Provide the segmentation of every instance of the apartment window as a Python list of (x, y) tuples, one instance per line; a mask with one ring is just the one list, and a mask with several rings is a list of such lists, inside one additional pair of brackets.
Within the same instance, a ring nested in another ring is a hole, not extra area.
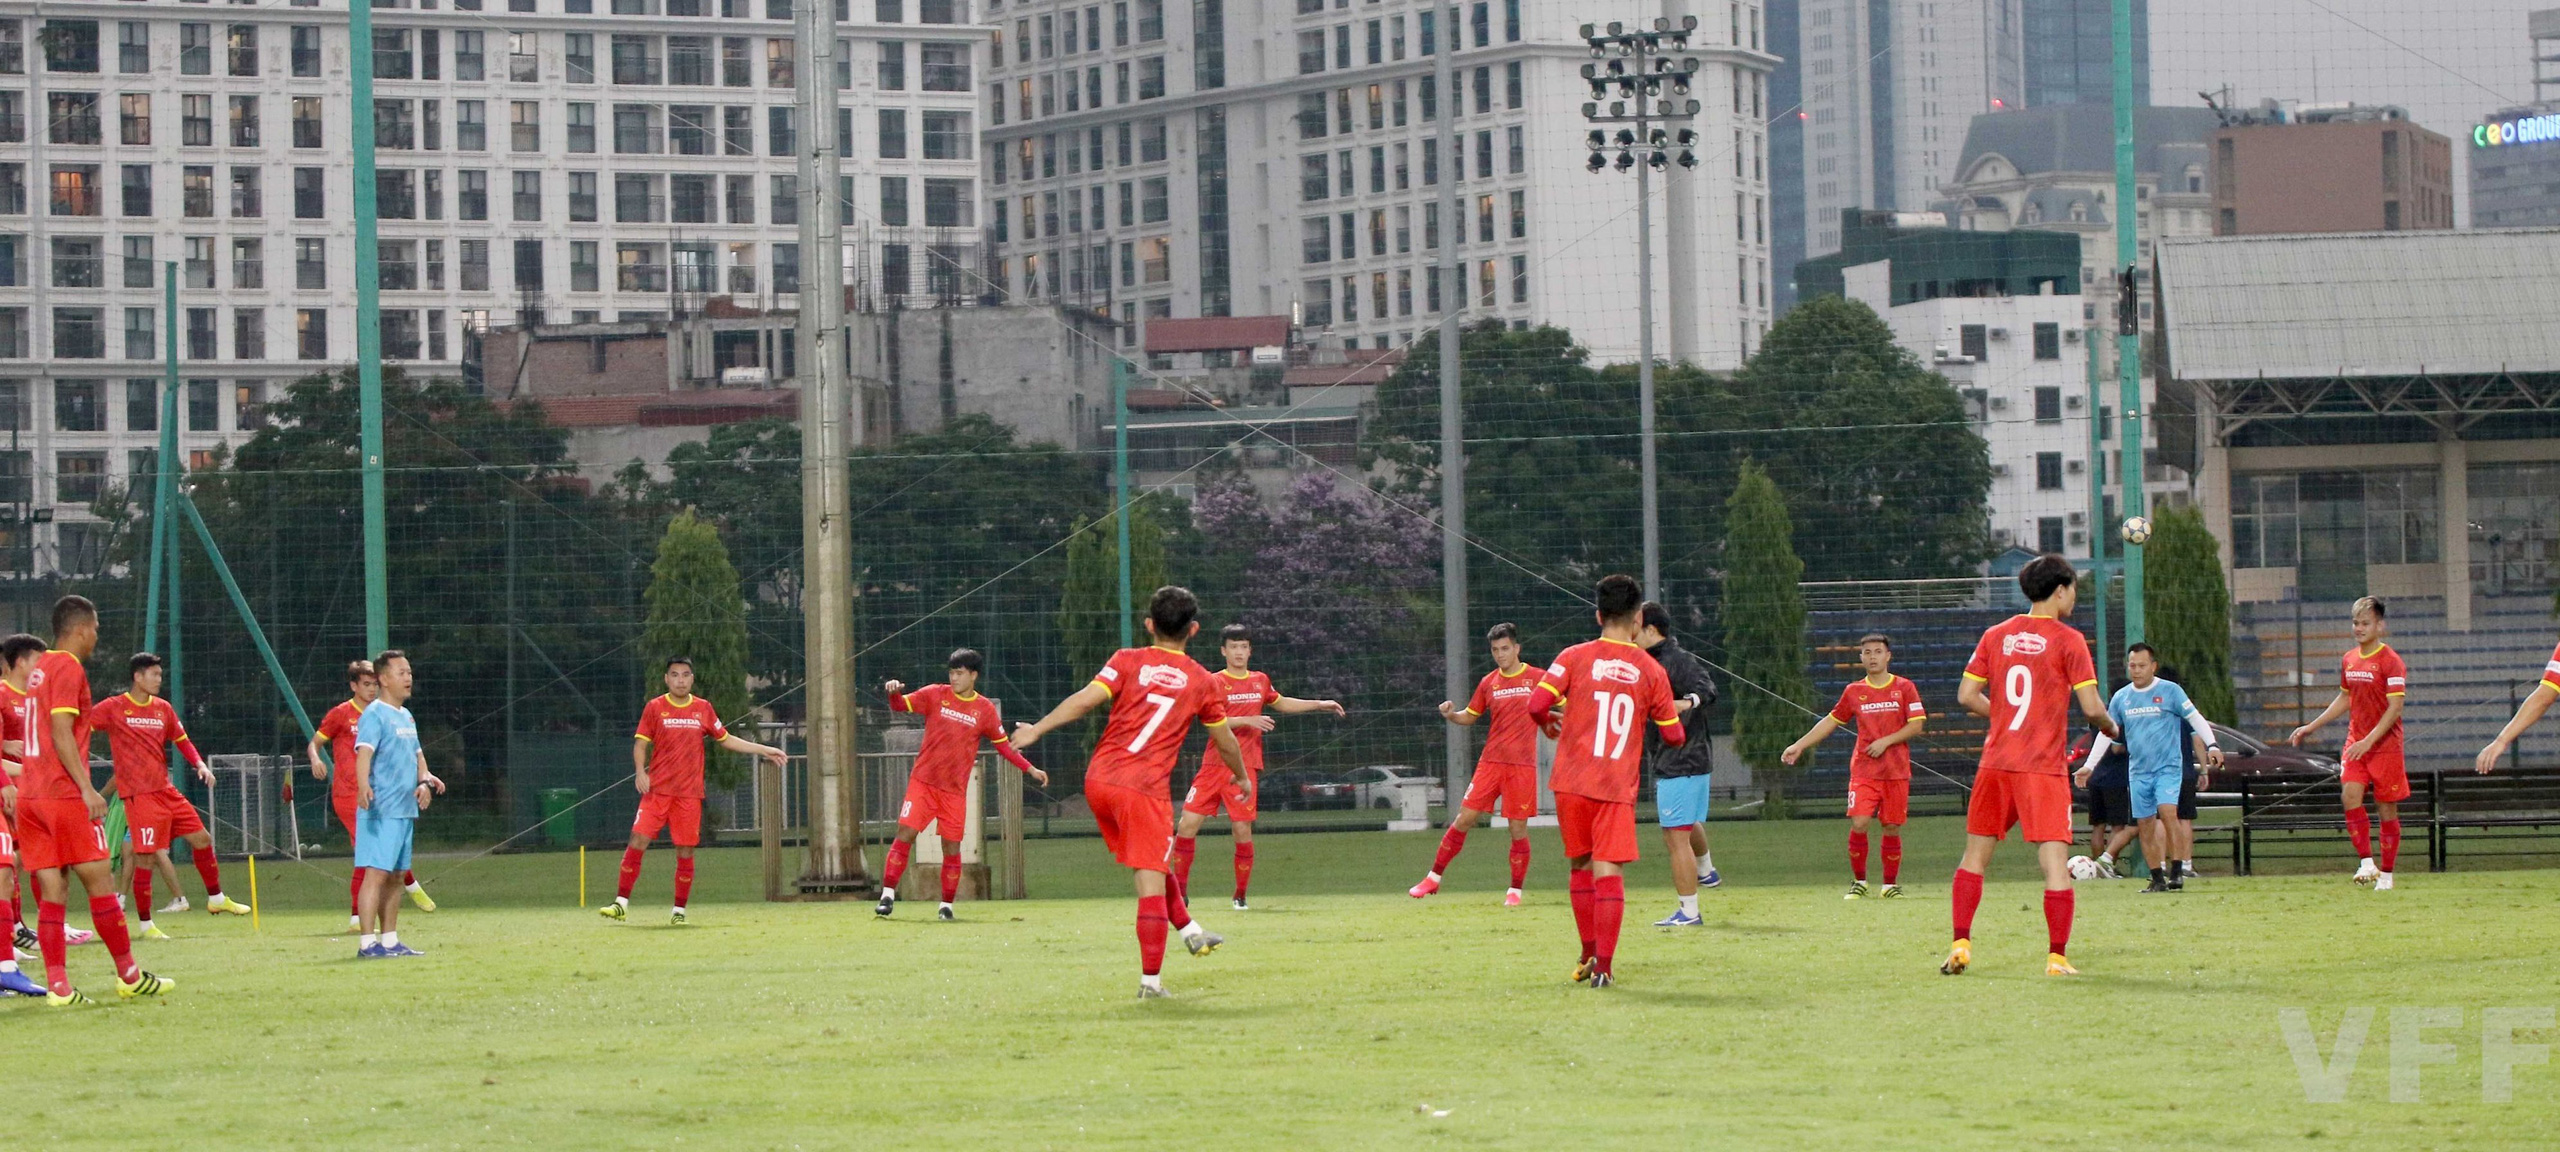
[(324, 360), (328, 358), (328, 334), (327, 313), (325, 309), (298, 309), (295, 314), (297, 358), (303, 360)]
[(905, 70), (905, 41), (885, 40), (878, 43), (876, 70), (876, 87), (882, 91), (904, 91), (906, 87)]
[(667, 141), (669, 153), (679, 155), (706, 156), (714, 154), (714, 140), (711, 122), (711, 105), (670, 105), (667, 110)]
[(53, 344), (55, 356), (63, 358), (88, 359), (104, 358), (105, 346), (101, 309), (93, 307), (55, 307), (53, 311)]
[[(780, 225), (796, 224), (798, 220), (797, 177), (792, 175), (774, 175), (769, 178), (768, 212), (771, 224)], [(779, 246), (777, 246), (777, 262), (779, 259)], [(776, 277), (780, 275), (778, 262)], [(783, 291), (777, 283), (777, 291)]]
[(1140, 159), (1142, 163), (1164, 161), (1167, 157), (1167, 128), (1165, 120), (1161, 117), (1140, 121), (1139, 128)]
[(51, 239), (51, 286), (61, 288), (96, 288), (104, 286), (102, 238), (94, 236), (81, 237), (56, 237)]
[[(95, 503), (103, 496), (107, 465), (107, 454), (102, 451), (67, 451), (56, 453), (57, 503), (84, 507)], [(56, 381), (57, 398), (62, 397), (65, 386), (75, 384), (88, 388), (102, 387), (102, 381)], [(104, 431), (102, 422), (97, 428), (87, 430)]]
[(218, 380), (193, 379), (186, 382), (187, 431), (220, 432), (220, 390)]
[(2058, 387), (2036, 387), (2034, 391), (2034, 419), (2040, 423), (2059, 423), (2062, 418), (2062, 390)]
[(660, 61), (655, 52), (656, 40), (647, 36), (615, 34), (609, 40), (612, 84), (642, 86), (659, 84), (662, 78)]
[(967, 160), (972, 158), (970, 116), (966, 111), (921, 111), (923, 158), (929, 160)]
[(318, 149), (325, 146), (323, 121), (326, 98), (315, 96), (296, 96), (291, 100), (291, 147), (298, 149)]
[(920, 46), (923, 91), (932, 92), (964, 92), (971, 90), (971, 69), (968, 45), (956, 43), (926, 43)]
[(230, 217), (237, 219), (253, 219), (262, 216), (262, 170), (256, 167), (234, 166), (230, 172)]
[(573, 153), (593, 153), (597, 150), (596, 133), (596, 104), (583, 102), (574, 102), (566, 105), (567, 119), (567, 151)]
[(0, 307), (0, 358), (15, 359), (26, 358), (32, 354), (29, 320), (29, 311), (25, 306), (13, 307)]
[(616, 154), (653, 154), (662, 151), (660, 136), (659, 106), (646, 104), (615, 104), (613, 108), (613, 134)]
[(569, 183), (568, 196), (568, 217), (571, 222), (595, 222), (598, 218), (598, 174), (594, 172), (574, 171), (568, 174)]
[(541, 104), (537, 101), (510, 101), (510, 151), (520, 153), (540, 152), (541, 147)]
[(294, 240), (295, 254), (296, 289), (304, 291), (326, 290), (327, 284), (327, 241), (320, 238), (298, 238)]
[(103, 142), (98, 93), (47, 93), (49, 131), (47, 138), (50, 143), (72, 145), (97, 145)]
[(903, 177), (882, 177), (879, 181), (879, 221), (883, 226), (902, 227), (909, 224), (908, 180)]
[(1165, 177), (1151, 177), (1138, 182), (1140, 193), (1140, 218), (1143, 223), (1165, 222), (1169, 217), (1169, 179)]
[(1979, 364), (1987, 359), (1987, 327), (1983, 325), (1963, 325), (1959, 327), (1960, 354)]
[[(383, 149), (407, 150), (416, 148), (416, 121), (414, 103), (408, 100), (378, 99), (374, 102), (376, 145)], [(193, 128), (191, 122), (186, 129), (192, 136)]]
[(713, 177), (707, 174), (677, 174), (669, 177), (669, 223), (716, 223)]
[(1165, 62), (1162, 56), (1144, 57), (1138, 61), (1138, 99), (1143, 100), (1161, 98), (1166, 94), (1165, 79)]
[(186, 357), (192, 360), (210, 360), (218, 358), (216, 319), (217, 310), (213, 308), (189, 308), (184, 311), (186, 324), (185, 337)]
[(925, 178), (924, 183), (925, 217), (924, 224), (928, 227), (965, 228), (975, 226), (971, 181), (964, 179), (940, 178)]
[(661, 207), (653, 193), (651, 176), (640, 174), (617, 174), (615, 178), (616, 200), (616, 223), (639, 223), (662, 222)]
[(544, 284), (543, 241), (536, 239), (518, 239), (513, 244), (513, 285), (520, 291), (538, 291)]
[[(120, 127), (119, 141), (125, 145), (148, 145), (151, 141), (151, 99), (149, 94), (123, 94), (119, 97)], [(13, 103), (17, 94), (10, 93)], [(11, 134), (22, 139), (22, 133)]]
[(599, 243), (595, 241), (572, 241), (570, 247), (571, 291), (592, 293), (600, 290), (599, 254)]
[(771, 106), (767, 108), (768, 117), (767, 140), (769, 154), (775, 156), (788, 156), (796, 154), (796, 108), (785, 106)]
[(406, 169), (377, 169), (376, 188), (377, 215), (383, 219), (415, 219), (418, 215), (418, 186), (415, 171)]
[(232, 24), (227, 28), (227, 51), (228, 75), (235, 77), (256, 77), (258, 73), (258, 26), (253, 24)]
[(2063, 489), (2063, 458), (2060, 452), (2037, 453), (2035, 458), (2036, 476), (2036, 488), (2040, 491), (2057, 491)]
[[(149, 37), (149, 24), (137, 21), (119, 22), (119, 72), (123, 74), (147, 74), (150, 70)], [(14, 39), (16, 24), (11, 20), (6, 35)], [(16, 52), (14, 41), (1, 51)], [(13, 72), (17, 69), (0, 68), (0, 71)]]
[(723, 37), (721, 43), (721, 84), (725, 87), (752, 87), (751, 40), (745, 37)]
[(455, 148), (460, 151), (477, 152), (487, 150), (486, 102), (481, 100), (456, 100), (455, 105)]
[[(261, 360), (266, 359), (264, 309), (256, 307), (241, 307), (233, 309), (233, 359), (238, 360)], [(249, 427), (246, 421), (248, 411), (243, 410), (243, 428)]]
[(904, 159), (907, 155), (906, 115), (904, 109), (879, 109), (877, 116), (879, 142), (877, 155), (884, 159)]
[[(127, 432), (157, 432), (159, 421), (159, 381), (145, 378), (127, 379), (125, 391)], [(151, 459), (148, 452), (138, 452), (132, 472), (136, 477), (157, 474), (156, 462), (145, 465)], [(146, 315), (150, 310), (141, 309)]]
[(459, 283), (458, 288), (463, 291), (486, 291), (489, 284), (489, 241), (465, 239), (458, 242)]
[(709, 37), (691, 36), (669, 36), (666, 41), (666, 83), (677, 86), (712, 86), (712, 42)]
[(2054, 361), (2061, 359), (2061, 336), (2059, 323), (2054, 322), (2040, 322), (2033, 325), (2034, 359), (2041, 361)]
[(236, 236), (232, 242), (233, 287), (244, 289), (263, 289), (263, 239)]
[(122, 286), (128, 288), (150, 288), (156, 285), (156, 264), (154, 258), (154, 237), (147, 236), (127, 236), (122, 239)]
[(530, 32), (508, 32), (508, 80), (515, 83), (533, 83), (539, 81), (538, 35)]
[(133, 360), (151, 360), (159, 358), (156, 331), (156, 309), (148, 307), (126, 307), (125, 312), (125, 358)]
[(767, 42), (767, 87), (787, 88), (795, 85), (795, 45), (792, 41), (771, 38)]
[(589, 85), (596, 81), (593, 35), (586, 33), (565, 34), (563, 57), (566, 82)]
[(324, 168), (294, 168), (293, 173), (294, 219), (320, 219), (325, 217)]
[[(181, 23), (180, 28), (180, 71), (182, 75), (207, 76), (212, 75), (212, 25), (204, 23)], [(382, 33), (377, 31), (377, 45), (381, 41)], [(405, 32), (402, 41), (405, 53)]]
[[(374, 73), (377, 79), (413, 79), (414, 75), (410, 33), (408, 29), (376, 27), (373, 32)], [(187, 28), (199, 26), (182, 25), (182, 71), (185, 71)]]

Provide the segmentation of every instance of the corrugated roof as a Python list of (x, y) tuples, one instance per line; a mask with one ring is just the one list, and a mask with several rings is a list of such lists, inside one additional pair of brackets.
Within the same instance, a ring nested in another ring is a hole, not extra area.
[(1260, 316), (1256, 317), (1214, 317), (1183, 319), (1155, 319), (1147, 321), (1145, 327), (1145, 352), (1152, 354), (1248, 350), (1259, 347), (1279, 347), (1287, 343), (1291, 323), (1287, 316)]
[[(1957, 181), (1965, 180), (1981, 157), (1993, 153), (2003, 155), (2023, 174), (2112, 171), (2116, 163), (2113, 108), (2101, 103), (2030, 108), (1976, 115), (1971, 121), (1955, 171)], [(2139, 172), (2160, 173), (2202, 160), (2202, 144), (2218, 126), (2218, 118), (2209, 108), (2145, 107), (2135, 110), (2136, 167)], [(2161, 156), (2162, 146), (2170, 146), (2174, 156)], [(2179, 144), (2193, 145), (2191, 149), (2174, 148)]]
[(2179, 377), (2196, 381), (2266, 379), (2560, 371), (2560, 229), (2504, 229), (2472, 232), (2436, 231), (2165, 240), (2158, 249), (2172, 366)]
[(699, 426), (739, 422), (773, 416), (789, 417), (797, 415), (796, 390), (708, 389), (682, 392), (544, 398), (539, 400), (547, 423), (555, 427), (580, 428), (627, 426)]

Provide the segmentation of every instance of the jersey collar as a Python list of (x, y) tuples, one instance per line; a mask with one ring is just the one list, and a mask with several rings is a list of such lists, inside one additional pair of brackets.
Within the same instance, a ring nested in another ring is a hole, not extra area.
[(1882, 689), (1891, 687), (1898, 678), (1895, 674), (1885, 673), (1885, 683), (1881, 684), (1875, 683), (1872, 677), (1862, 676), (1861, 682), (1872, 689)]
[(1500, 675), (1506, 679), (1515, 678), (1530, 671), (1532, 666), (1524, 661), (1519, 664), (1517, 671), (1505, 672), (1498, 667), (1494, 670), (1496, 675)]
[(689, 695), (684, 702), (679, 702), (674, 699), (673, 694), (669, 693), (662, 693), (661, 699), (666, 701), (672, 706), (681, 708), (688, 706), (692, 700), (697, 698), (693, 695)]
[(1643, 650), (1641, 646), (1632, 641), (1620, 640), (1606, 636), (1602, 636), (1597, 639), (1602, 642), (1637, 648), (1641, 651)]
[(974, 692), (963, 693), (954, 691), (953, 696), (954, 699), (966, 702), (973, 701), (978, 699), (978, 694)]
[(1251, 669), (1240, 674), (1227, 669), (1223, 668), (1219, 670), (1220, 674), (1239, 681), (1250, 679), (1252, 675)]
[(138, 699), (130, 689), (125, 693), (121, 694), (128, 702), (138, 706), (145, 706), (157, 697), (144, 696)]
[(2390, 646), (2387, 641), (2377, 643), (2372, 651), (2366, 652), (2360, 644), (2356, 649), (2359, 658), (2370, 659), (2377, 657), (2384, 651), (2389, 650)]

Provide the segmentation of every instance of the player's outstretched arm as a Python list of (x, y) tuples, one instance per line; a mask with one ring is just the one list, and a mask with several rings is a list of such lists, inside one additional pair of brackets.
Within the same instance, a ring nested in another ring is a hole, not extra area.
[(1282, 696), (1271, 705), (1272, 711), (1284, 714), (1300, 714), (1314, 712), (1329, 712), (1338, 717), (1346, 715), (1344, 707), (1336, 701), (1328, 699), (1304, 699)]
[(2083, 683), (2075, 689), (2074, 694), (2085, 717), (2102, 733), (2111, 737), (2121, 738), (2122, 733), (2109, 712), (2103, 699), (2094, 683)]
[(1825, 714), (1802, 736), (1781, 752), (1782, 763), (1791, 766), (1797, 764), (1805, 752), (1824, 741), (1834, 731), (1840, 727), (1839, 722), (1831, 715)]
[(1448, 701), (1443, 701), (1438, 706), (1439, 713), (1447, 723), (1458, 726), (1474, 726), (1480, 717), (1470, 708), (1464, 709), (1458, 708)]
[(2288, 737), (2288, 744), (2298, 747), (2307, 738), (2348, 710), (2349, 698), (2342, 688), (2319, 715), (2293, 730)]
[(777, 767), (785, 766), (787, 755), (782, 748), (753, 742), (731, 734), (723, 737), (718, 746), (725, 750), (760, 757), (770, 761)]
[(2560, 689), (2555, 689), (2551, 681), (2545, 680), (2529, 695), (2493, 741), (2482, 749), (2475, 758), (2475, 771), (2481, 774), (2491, 773), (2500, 758), (2504, 757), (2517, 739), (2528, 729), (2538, 723), (2555, 700), (2560, 700)]
[[(1048, 732), (1082, 718), (1111, 699), (1110, 691), (1097, 682), (1090, 683), (1064, 700), (1039, 721), (1017, 725), (1011, 744), (1018, 750), (1029, 748)], [(1235, 749), (1232, 734), (1228, 734), (1226, 749), (1240, 757), (1228, 763), (1241, 763), (1241, 752)]]
[(891, 712), (906, 712), (910, 710), (906, 702), (905, 693), (906, 685), (901, 681), (893, 679), (885, 682), (882, 689)]

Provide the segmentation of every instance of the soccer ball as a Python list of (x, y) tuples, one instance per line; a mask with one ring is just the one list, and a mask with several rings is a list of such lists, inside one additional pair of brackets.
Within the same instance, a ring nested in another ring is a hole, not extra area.
[(2071, 876), (2077, 880), (2092, 880), (2099, 877), (2100, 871), (2098, 864), (2091, 858), (2085, 855), (2076, 855), (2067, 860), (2067, 868)]
[(2137, 546), (2145, 544), (2151, 535), (2152, 525), (2146, 516), (2131, 516), (2124, 520), (2121, 527), (2121, 534), (2126, 543)]

